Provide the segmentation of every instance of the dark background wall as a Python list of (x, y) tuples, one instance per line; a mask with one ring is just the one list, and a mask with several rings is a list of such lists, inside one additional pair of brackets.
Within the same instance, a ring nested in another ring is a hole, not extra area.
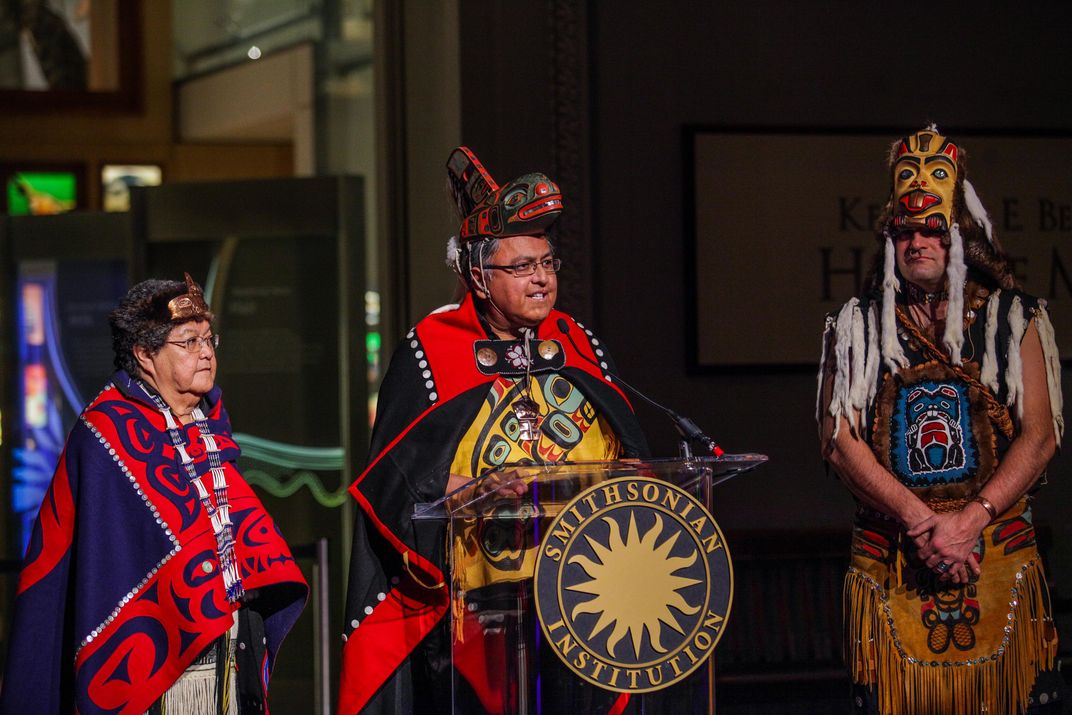
[[(932, 120), (949, 133), (998, 131), (1026, 135), (1072, 133), (1069, 87), (1072, 60), (1064, 32), (1072, 25), (1072, 6), (1060, 4), (949, 3), (921, 6), (845, 2), (651, 3), (641, 1), (520, 3), (466, 0), (460, 4), (462, 137), (485, 157), (494, 175), (507, 177), (535, 168), (562, 166), (563, 105), (560, 65), (572, 59), (582, 68), (587, 91), (572, 97), (586, 118), (583, 186), (563, 186), (571, 206), (587, 213), (587, 274), (563, 274), (563, 281), (591, 281), (590, 302), (575, 305), (612, 347), (622, 373), (657, 398), (694, 418), (731, 452), (754, 451), (771, 455), (770, 464), (721, 487), (715, 514), (731, 537), (759, 530), (844, 531), (847, 540), (852, 501), (819, 461), (814, 420), (814, 373), (695, 376), (686, 372), (686, 276), (683, 127), (689, 124), (814, 129), (876, 130), (876, 172), (883, 172), (881, 157), (887, 142)], [(1072, 524), (1064, 517), (1072, 490), (1072, 466), (1059, 455), (1036, 508), (1037, 521), (1053, 533), (1052, 560), (1059, 593), (1072, 594)], [(655, 410), (639, 406), (653, 446), (661, 456), (676, 453), (674, 432)], [(770, 333), (772, 350), (777, 350), (780, 315), (756, 314), (756, 330)], [(793, 241), (793, 235), (749, 237), (755, 241)], [(814, 315), (816, 359), (823, 315)], [(757, 212), (776, 197), (757, 197)], [(698, 328), (717, 332), (717, 321)]]

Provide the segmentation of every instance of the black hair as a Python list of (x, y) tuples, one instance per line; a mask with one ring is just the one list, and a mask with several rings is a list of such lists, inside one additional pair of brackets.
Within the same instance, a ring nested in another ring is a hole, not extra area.
[(188, 292), (186, 284), (178, 281), (157, 279), (148, 279), (131, 287), (108, 318), (111, 329), (115, 368), (124, 370), (132, 377), (141, 377), (141, 371), (132, 350), (138, 345), (154, 355), (162, 349), (171, 331), (175, 326), (198, 318), (172, 322), (168, 303), (174, 298)]

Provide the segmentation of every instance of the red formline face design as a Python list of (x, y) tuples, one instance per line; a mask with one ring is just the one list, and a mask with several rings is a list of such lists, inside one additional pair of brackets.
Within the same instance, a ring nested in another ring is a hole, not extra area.
[[(932, 139), (936, 137), (941, 139), (945, 142), (938, 153), (949, 157), (955, 165), (958, 158), (958, 150), (957, 146), (948, 140), (930, 132), (921, 132), (914, 137), (919, 148), (919, 152), (928, 152), (930, 139), (924, 139), (924, 134)], [(914, 153), (908, 144), (909, 139), (902, 139), (898, 151), (898, 157), (908, 153)]]

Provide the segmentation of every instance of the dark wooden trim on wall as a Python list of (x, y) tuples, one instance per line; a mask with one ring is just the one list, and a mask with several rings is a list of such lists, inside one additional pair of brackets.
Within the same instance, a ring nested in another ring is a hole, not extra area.
[(405, 80), (406, 70), (404, 46), (404, 2), (378, 2), (375, 7), (374, 25), (376, 56), (373, 66), (376, 101), (377, 166), (378, 170), (377, 206), (368, 206), (366, 210), (378, 212), (378, 235), (366, 237), (378, 244), (376, 272), (382, 277), (382, 285), (376, 286), (381, 296), (380, 332), (384, 341), (382, 355), (389, 356), (396, 340), (410, 325), (410, 280), (408, 267), (409, 245)]
[(558, 306), (589, 322), (594, 316), (594, 268), (593, 264), (590, 114), (589, 10), (587, 0), (548, 0), (551, 82), (552, 154), (551, 176), (567, 193), (567, 207), (556, 224), (558, 251), (566, 263), (559, 286)]

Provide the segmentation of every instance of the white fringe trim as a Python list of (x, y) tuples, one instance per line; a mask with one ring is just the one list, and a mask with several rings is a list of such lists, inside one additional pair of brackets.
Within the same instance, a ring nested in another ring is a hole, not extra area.
[(817, 379), (817, 391), (815, 409), (815, 418), (821, 429), (822, 420), (822, 402), (824, 381), (827, 372), (828, 344), (829, 338), (834, 328), (836, 319), (831, 316), (827, 316), (823, 332), (822, 339), (821, 355)]
[[(216, 662), (189, 667), (172, 685), (163, 696), (163, 712), (182, 714), (217, 713)], [(238, 715), (238, 706), (236, 694), (237, 688), (234, 669), (229, 669), (228, 674), (230, 681), (227, 691), (226, 715)]]
[(998, 313), (1001, 291), (997, 290), (992, 294), (987, 303), (985, 331), (985, 350), (981, 366), (980, 381), (996, 394), (1000, 388), (998, 376), (998, 368), (996, 340)]
[(1011, 406), (1015, 405), (1015, 412), (1018, 425), (1022, 421), (1023, 413), (1023, 385), (1021, 344), (1026, 327), (1026, 323), (1023, 316), (1022, 302), (1018, 296), (1013, 299), (1009, 314), (1010, 335), (1007, 352), (1007, 364), (1005, 378), (1007, 390), (1007, 405)]
[(908, 366), (908, 361), (899, 342), (897, 333), (896, 304), (895, 294), (901, 290), (896, 274), (895, 261), (895, 251), (891, 237), (887, 233), (885, 237), (882, 312), (882, 354), (885, 364), (892, 374), (897, 374), (899, 368)]
[(993, 246), (993, 225), (986, 210), (983, 206), (972, 184), (969, 180), (965, 179), (963, 182), (965, 205), (973, 219), (983, 227), (989, 243)]
[(963, 329), (964, 307), (964, 288), (966, 277), (966, 267), (964, 261), (964, 247), (958, 224), (954, 223), (950, 229), (950, 245), (948, 257), (947, 274), (948, 306), (943, 341), (953, 364), (962, 365), (961, 352), (964, 340)]
[(1064, 429), (1060, 355), (1056, 343), (1054, 330), (1046, 309), (1046, 304), (1045, 300), (1040, 300), (1035, 320), (1041, 343), (1046, 370), (1048, 390), (1056, 445), (1060, 448)]

